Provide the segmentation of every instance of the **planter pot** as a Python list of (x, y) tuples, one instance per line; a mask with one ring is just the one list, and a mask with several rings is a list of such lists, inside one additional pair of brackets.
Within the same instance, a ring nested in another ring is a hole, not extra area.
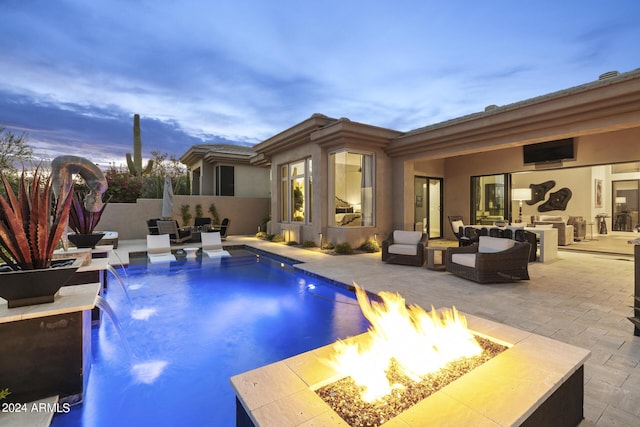
[(0, 272), (0, 297), (4, 298), (8, 303), (8, 308), (12, 308), (37, 304), (49, 303), (54, 301), (54, 296), (63, 285), (72, 277), (75, 272), (82, 264), (82, 259), (63, 259), (61, 260), (52, 260), (52, 267), (47, 269), (14, 271)]
[(104, 233), (95, 233), (91, 234), (68, 234), (68, 240), (72, 242), (76, 247), (81, 248), (95, 248), (96, 244), (104, 237)]

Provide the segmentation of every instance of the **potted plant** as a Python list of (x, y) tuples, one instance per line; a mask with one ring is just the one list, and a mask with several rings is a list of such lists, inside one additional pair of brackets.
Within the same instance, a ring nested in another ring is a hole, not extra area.
[(30, 184), (23, 171), (18, 183), (18, 191), (16, 196), (4, 174), (0, 172), (0, 177), (6, 194), (0, 194), (0, 258), (5, 264), (0, 267), (0, 296), (8, 301), (9, 308), (49, 302), (53, 302), (55, 293), (66, 283), (81, 264), (81, 259), (51, 261), (53, 254), (67, 226), (71, 204), (70, 193), (62, 200), (53, 200), (51, 176), (44, 180), (37, 169)]
[(86, 195), (81, 191), (75, 191), (72, 196), (71, 207), (69, 217), (69, 227), (76, 233), (67, 235), (69, 240), (78, 248), (94, 248), (97, 243), (104, 237), (104, 233), (95, 233), (94, 231), (108, 202), (105, 202), (99, 210), (94, 212), (87, 209), (83, 201)]

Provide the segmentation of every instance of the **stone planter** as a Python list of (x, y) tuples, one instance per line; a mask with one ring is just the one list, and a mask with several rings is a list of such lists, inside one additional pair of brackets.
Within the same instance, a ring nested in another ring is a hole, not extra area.
[(30, 305), (49, 303), (54, 301), (54, 296), (58, 291), (73, 275), (82, 263), (82, 259), (64, 259), (60, 260), (52, 260), (52, 268), (44, 269), (0, 272), (0, 297), (4, 298), (8, 303), (8, 308), (20, 307)]
[(96, 244), (104, 237), (105, 233), (80, 234), (68, 234), (68, 240), (74, 244), (78, 248), (95, 248)]
[[(31, 402), (50, 396), (58, 396), (60, 406), (65, 403), (74, 404), (83, 401), (91, 366), (91, 313), (100, 289), (100, 283), (66, 286), (60, 289), (53, 303), (35, 306), (9, 309), (6, 304), (0, 304), (0, 377), (1, 387), (7, 389), (11, 392), (3, 402), (27, 405), (27, 409), (31, 411)], [(8, 420), (8, 425), (32, 425), (23, 420), (24, 413), (18, 413), (19, 419), (14, 423)], [(0, 425), (6, 425), (5, 414), (0, 414)]]

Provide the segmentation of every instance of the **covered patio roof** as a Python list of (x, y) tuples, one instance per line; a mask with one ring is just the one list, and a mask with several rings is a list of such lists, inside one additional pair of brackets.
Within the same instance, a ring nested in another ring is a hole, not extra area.
[(398, 136), (384, 149), (390, 157), (426, 157), (434, 159), (469, 154), (545, 141), (640, 127), (640, 68), (633, 71), (604, 78), (593, 82), (504, 106), (489, 106), (485, 111), (416, 129)]

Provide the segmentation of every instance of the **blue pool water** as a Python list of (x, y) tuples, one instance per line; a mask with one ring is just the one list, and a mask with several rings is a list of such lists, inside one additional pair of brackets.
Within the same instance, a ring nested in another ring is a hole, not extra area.
[(93, 360), (84, 402), (67, 413), (55, 415), (52, 425), (56, 427), (77, 426), (235, 426), (235, 395), (229, 381), (229, 377), (365, 331), (368, 326), (351, 292), (328, 282), (296, 272), (291, 266), (269, 258), (241, 251), (232, 257), (216, 262), (209, 259), (184, 261), (161, 266), (131, 266), (124, 277), (130, 301), (111, 275), (105, 299), (113, 309), (122, 327), (124, 339), (120, 337), (114, 323), (104, 316), (100, 326), (93, 328)]

